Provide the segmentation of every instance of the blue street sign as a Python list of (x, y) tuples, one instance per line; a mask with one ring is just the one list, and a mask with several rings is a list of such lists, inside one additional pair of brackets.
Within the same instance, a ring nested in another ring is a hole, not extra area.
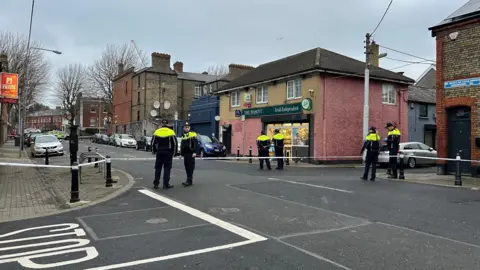
[(467, 79), (464, 79), (452, 81), (448, 81), (444, 82), (444, 88), (447, 89), (459, 87), (465, 87), (476, 86), (480, 86), (480, 78), (471, 78)]

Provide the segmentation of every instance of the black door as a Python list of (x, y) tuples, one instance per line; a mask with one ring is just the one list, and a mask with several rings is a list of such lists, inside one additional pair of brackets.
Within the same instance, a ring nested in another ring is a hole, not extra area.
[(222, 127), (222, 141), (224, 145), (226, 148), (226, 155), (231, 154), (231, 148), (232, 142), (231, 144), (232, 136), (232, 126), (230, 125), (225, 125), (223, 126)]
[[(470, 159), (470, 147), (471, 125), (470, 118), (471, 120), (471, 112), (469, 107), (456, 107), (448, 110), (448, 158), (451, 158), (455, 159), (457, 153), (461, 150), (461, 159)], [(466, 162), (461, 162), (461, 169), (462, 173), (470, 173), (470, 163)], [(455, 173), (455, 162), (448, 162), (447, 169), (448, 173)]]

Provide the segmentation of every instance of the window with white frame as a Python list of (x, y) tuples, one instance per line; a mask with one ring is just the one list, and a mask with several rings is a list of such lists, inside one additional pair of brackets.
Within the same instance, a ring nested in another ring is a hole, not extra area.
[(263, 104), (268, 103), (268, 88), (265, 86), (261, 86), (263, 87), (257, 87), (256, 92), (256, 103), (259, 104)]
[(287, 81), (287, 99), (292, 99), (301, 98), (302, 96), (302, 91), (301, 93), (302, 85), (302, 80), (300, 79), (294, 79), (296, 80)]
[(200, 97), (201, 95), (201, 86), (195, 86), (195, 97)]
[(231, 107), (239, 107), (240, 105), (240, 92), (236, 91), (238, 92), (232, 92), (230, 95), (231, 103)]
[(209, 86), (209, 93), (212, 93), (213, 89), (213, 87), (211, 83)]
[(391, 84), (383, 84), (382, 87), (382, 103), (387, 104), (392, 104), (392, 105), (396, 104), (396, 98), (397, 96), (395, 87)]
[(206, 84), (203, 88), (202, 96), (203, 95), (207, 95), (208, 91)]
[(94, 118), (90, 118), (90, 127), (95, 127), (96, 125), (96, 119)]

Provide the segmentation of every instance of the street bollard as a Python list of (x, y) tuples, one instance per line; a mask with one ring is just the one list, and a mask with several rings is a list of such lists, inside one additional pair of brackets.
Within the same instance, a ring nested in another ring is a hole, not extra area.
[(241, 147), (237, 146), (237, 161), (241, 160), (239, 159), (240, 155), (240, 148)]
[(249, 146), (249, 163), (252, 163), (253, 162), (252, 157), (252, 148), (253, 147)]
[(45, 165), (49, 165), (49, 156), (48, 147), (45, 151)]
[[(97, 162), (99, 160), (98, 157), (98, 148), (95, 148), (95, 152), (97, 155), (95, 157), (95, 162)], [(97, 168), (100, 166), (98, 165), (100, 164), (96, 163), (94, 165), (95, 168)]]
[[(91, 157), (88, 157), (88, 163), (91, 163)], [(88, 152), (91, 152), (91, 147), (88, 147)]]
[(286, 165), (290, 165), (289, 157), (289, 153), (290, 152), (286, 151), (285, 156), (285, 163)]
[(462, 186), (461, 171), (461, 159), (460, 152), (458, 152), (456, 156), (456, 167), (455, 180), (454, 185), (458, 186)]
[(399, 177), (399, 179), (405, 179), (404, 174), (404, 155), (401, 151), (399, 154), (400, 160)]
[(71, 169), (72, 174), (71, 191), (71, 196), (70, 203), (74, 203), (80, 201), (79, 196), (79, 180), (78, 176), (79, 176), (78, 170), (79, 172), (79, 167), (77, 162), (75, 161), (72, 166)]
[(106, 187), (112, 187), (113, 185), (112, 177), (111, 172), (111, 159), (109, 155), (107, 155), (106, 158)]

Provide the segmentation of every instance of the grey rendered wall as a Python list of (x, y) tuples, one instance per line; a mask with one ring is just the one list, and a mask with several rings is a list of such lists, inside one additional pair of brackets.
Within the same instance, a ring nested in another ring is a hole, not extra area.
[(420, 107), (418, 103), (413, 103), (413, 110), (411, 107), (409, 102), (408, 123), (408, 128), (409, 126), (408, 135), (409, 136), (408, 141), (415, 141), (424, 143), (424, 125), (427, 124), (436, 125), (436, 120), (434, 116), (436, 110), (436, 104), (428, 104), (428, 117), (419, 117), (420, 113), (418, 108)]

